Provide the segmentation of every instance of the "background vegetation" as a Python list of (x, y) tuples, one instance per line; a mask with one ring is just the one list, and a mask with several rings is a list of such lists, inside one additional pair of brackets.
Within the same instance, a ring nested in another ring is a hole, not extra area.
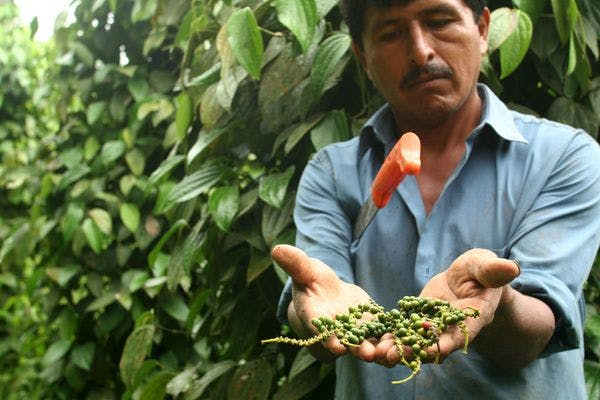
[[(304, 351), (282, 345), (260, 346), (261, 339), (291, 332), (275, 320), (275, 308), (285, 275), (268, 257), (273, 244), (294, 242), (294, 229), (291, 218), (296, 184), (306, 161), (323, 145), (355, 136), (361, 124), (381, 102), (351, 55), (350, 40), (334, 0), (77, 0), (74, 21), (59, 17), (53, 40), (45, 45), (31, 41), (36, 22), (27, 27), (18, 25), (14, 6), (0, 3), (0, 397), (4, 399), (322, 399), (331, 397), (334, 379), (331, 365), (321, 365)], [(594, 0), (491, 0), (493, 15), (489, 57), (484, 61), (482, 78), (512, 107), (582, 127), (597, 138), (600, 122), (599, 48), (600, 4)], [(586, 329), (586, 374), (590, 396), (600, 397), (600, 271), (596, 264), (586, 287), (588, 318)]]

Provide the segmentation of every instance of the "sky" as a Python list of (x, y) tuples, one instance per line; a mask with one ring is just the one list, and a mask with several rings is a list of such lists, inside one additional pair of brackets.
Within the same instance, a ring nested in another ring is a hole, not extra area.
[(35, 37), (36, 40), (45, 41), (49, 39), (52, 36), (55, 20), (59, 13), (69, 9), (69, 6), (72, 0), (14, 0), (15, 4), (19, 7), (21, 16), (24, 23), (28, 25), (36, 15), (38, 18), (38, 30)]

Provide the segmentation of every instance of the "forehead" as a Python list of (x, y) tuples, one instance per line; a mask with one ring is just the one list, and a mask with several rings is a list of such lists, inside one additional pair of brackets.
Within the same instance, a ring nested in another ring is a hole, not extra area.
[(363, 20), (365, 28), (378, 28), (383, 21), (396, 20), (411, 19), (443, 14), (448, 14), (465, 16), (472, 16), (473, 14), (469, 6), (462, 0), (392, 0), (390, 1), (383, 1), (367, 3), (364, 11)]

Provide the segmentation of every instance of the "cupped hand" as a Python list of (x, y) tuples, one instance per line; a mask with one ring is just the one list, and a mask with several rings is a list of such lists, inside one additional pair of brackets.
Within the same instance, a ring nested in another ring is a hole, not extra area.
[[(447, 270), (436, 275), (427, 283), (420, 294), (421, 297), (428, 297), (441, 299), (450, 302), (452, 306), (462, 309), (470, 307), (477, 309), (480, 313), (479, 318), (468, 318), (464, 321), (468, 330), (469, 340), (473, 340), (481, 330), (492, 322), (495, 314), (503, 302), (510, 301), (511, 289), (506, 285), (519, 275), (520, 271), (518, 264), (511, 260), (500, 258), (491, 251), (483, 249), (472, 249), (459, 256), (450, 266)], [(465, 343), (465, 335), (458, 327), (454, 326), (440, 336), (438, 345), (426, 350), (430, 356), (424, 361), (441, 360), (454, 351), (463, 348)], [(392, 335), (384, 335), (376, 346), (374, 360), (382, 365), (391, 366), (401, 361), (401, 356), (392, 339)], [(410, 348), (406, 348), (404, 352), (405, 357), (410, 359)]]
[[(302, 325), (301, 327), (296, 326), (290, 317), (290, 322), (297, 333), (311, 336), (318, 334), (311, 321), (315, 318), (326, 316), (333, 318), (338, 314), (347, 313), (350, 306), (369, 303), (371, 297), (361, 288), (353, 284), (343, 282), (329, 266), (317, 259), (309, 257), (305, 252), (293, 246), (287, 245), (279, 245), (274, 247), (271, 254), (274, 261), (288, 273), (292, 280), (292, 302), (295, 313)], [(375, 348), (371, 341), (364, 340), (358, 347), (351, 347), (349, 351), (356, 356), (366, 361), (373, 361)], [(322, 345), (334, 356), (344, 355), (349, 350), (333, 335)]]

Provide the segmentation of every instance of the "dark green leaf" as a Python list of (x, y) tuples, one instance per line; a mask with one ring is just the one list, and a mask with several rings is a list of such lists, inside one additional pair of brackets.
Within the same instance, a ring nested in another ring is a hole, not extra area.
[(307, 348), (301, 348), (298, 352), (291, 366), (288, 379), (292, 382), (296, 376), (317, 361), (317, 359), (309, 352)]
[(166, 393), (166, 387), (168, 383), (173, 377), (173, 373), (169, 372), (160, 372), (153, 375), (145, 385), (141, 388), (140, 395), (139, 399), (150, 400), (164, 400)]
[(227, 131), (224, 129), (212, 129), (214, 130), (206, 131), (202, 130), (199, 134), (198, 139), (187, 154), (187, 163), (189, 164), (195, 160), (197, 156), (201, 154), (206, 148), (223, 134)]
[(351, 39), (349, 35), (344, 33), (337, 33), (326, 39), (321, 45), (317, 51), (313, 64), (311, 74), (311, 83), (314, 93), (315, 99), (318, 99), (330, 83), (329, 83), (338, 67), (341, 59), (347, 53), (350, 48), (351, 43)]
[(179, 95), (175, 100), (176, 104), (176, 123), (177, 137), (180, 139), (186, 138), (185, 137), (192, 120), (193, 114), (193, 106), (192, 101), (189, 95), (184, 92)]
[(182, 155), (177, 155), (166, 159), (162, 161), (158, 168), (151, 174), (149, 179), (149, 183), (153, 184), (157, 184), (160, 180), (175, 168), (186, 158)]
[(224, 167), (216, 163), (209, 161), (200, 167), (198, 170), (187, 176), (174, 187), (169, 195), (168, 202), (173, 204), (187, 201), (192, 199), (201, 194), (205, 193), (215, 184), (220, 181), (220, 180), (227, 170)]
[(123, 223), (131, 232), (135, 232), (139, 226), (140, 218), (140, 212), (136, 205), (131, 203), (123, 203), (120, 208), (120, 217)]
[(277, 173), (262, 177), (259, 184), (259, 196), (262, 200), (276, 208), (281, 208), (287, 192), (287, 188), (290, 181), (294, 174), (295, 170), (295, 166), (290, 166), (284, 173)]
[(51, 344), (46, 351), (43, 357), (42, 362), (43, 366), (48, 366), (55, 363), (65, 355), (69, 350), (71, 346), (71, 340), (60, 340)]
[(105, 143), (102, 147), (101, 153), (101, 157), (102, 161), (105, 166), (109, 166), (110, 165), (124, 154), (126, 147), (122, 141), (118, 140), (110, 141)]
[(257, 278), (272, 265), (272, 261), (270, 255), (262, 253), (254, 248), (251, 248), (251, 257), (249, 262), (247, 271), (246, 280), (247, 284), (249, 284)]
[(239, 209), (240, 201), (239, 191), (237, 186), (228, 186), (214, 189), (210, 194), (208, 200), (209, 212), (218, 227), (224, 231), (228, 231), (231, 224)]
[(155, 332), (155, 328), (154, 325), (142, 325), (134, 330), (128, 337), (123, 350), (119, 364), (120, 373), (123, 381), (127, 386), (131, 385), (136, 374), (145, 359), (150, 353)]
[(185, 393), (182, 400), (194, 400), (201, 399), (206, 388), (212, 383), (231, 370), (236, 366), (236, 363), (230, 360), (226, 360), (210, 366), (207, 370), (208, 372), (199, 379), (194, 381), (191, 386), (190, 390)]
[(266, 400), (268, 397), (274, 373), (272, 365), (263, 359), (255, 359), (247, 362), (243, 365), (239, 366), (236, 371), (229, 384), (227, 400), (246, 400), (250, 399), (259, 400)]
[(103, 101), (99, 101), (93, 103), (88, 106), (86, 117), (87, 117), (87, 122), (89, 125), (93, 125), (100, 120), (107, 108), (107, 102)]
[(327, 115), (320, 123), (311, 130), (311, 140), (316, 150), (319, 150), (329, 144), (346, 140), (350, 138), (351, 136), (350, 128), (348, 124), (345, 112), (338, 110), (334, 110)]
[(96, 254), (100, 254), (108, 245), (110, 239), (102, 231), (94, 221), (90, 218), (86, 218), (82, 225), (82, 229), (88, 244)]
[(158, 0), (135, 0), (131, 13), (131, 20), (135, 23), (141, 21), (146, 20), (150, 18), (155, 14), (158, 4)]
[(86, 371), (90, 371), (94, 357), (96, 346), (94, 342), (88, 342), (84, 344), (74, 347), (71, 353), (71, 361), (80, 368)]
[(307, 51), (313, 39), (318, 21), (317, 9), (315, 0), (276, 0), (275, 4), (279, 21), (293, 33), (299, 42), (303, 52)]
[(268, 205), (263, 208), (262, 219), (261, 225), (263, 237), (269, 247), (277, 237), (292, 221), (292, 216), (294, 204), (294, 196), (289, 195), (280, 210), (276, 208)]
[(229, 43), (235, 56), (238, 61), (250, 75), (250, 76), (256, 80), (260, 79), (260, 74), (263, 61), (264, 50), (264, 46), (260, 32), (254, 15), (251, 9), (247, 7), (236, 11), (231, 15), (227, 24), (227, 31)]
[(318, 367), (314, 367), (305, 369), (297, 375), (293, 380), (289, 380), (282, 385), (273, 397), (273, 400), (299, 400), (318, 386), (321, 380), (319, 369)]

